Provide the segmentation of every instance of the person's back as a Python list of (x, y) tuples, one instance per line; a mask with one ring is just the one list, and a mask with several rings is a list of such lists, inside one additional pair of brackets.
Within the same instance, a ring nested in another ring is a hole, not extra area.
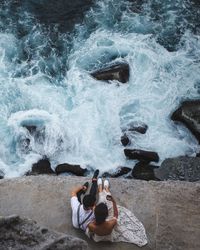
[(103, 236), (111, 234), (114, 227), (117, 223), (117, 219), (115, 218), (114, 218), (110, 220), (106, 220), (106, 219), (108, 216), (108, 209), (106, 204), (102, 202), (103, 203), (99, 203), (95, 208), (95, 212), (94, 210), (95, 216), (95, 221), (91, 222), (88, 226), (89, 230), (94, 233), (100, 236)]
[(79, 187), (74, 189), (73, 188), (71, 195), (71, 199), (72, 217), (72, 223), (75, 228), (79, 228), (85, 231), (88, 225), (94, 218), (94, 216), (93, 207), (95, 203), (95, 199), (93, 196), (89, 195), (85, 195), (83, 199), (83, 204), (82, 204), (78, 201), (77, 194), (82, 188), (83, 187)]
[(90, 223), (88, 226), (89, 230), (94, 233), (100, 236), (105, 236), (111, 234), (114, 227), (117, 223), (117, 219), (113, 218), (115, 219), (112, 219), (108, 221), (104, 221), (103, 223), (99, 224), (98, 224), (95, 222)]

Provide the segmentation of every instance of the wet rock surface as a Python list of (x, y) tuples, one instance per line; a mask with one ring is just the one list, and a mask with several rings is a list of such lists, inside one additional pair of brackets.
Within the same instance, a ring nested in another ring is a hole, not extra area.
[(27, 249), (42, 250), (46, 249), (51, 250), (56, 250), (54, 249), (60, 250), (73, 249), (82, 250), (87, 249), (87, 243), (80, 239), (61, 233), (52, 230), (38, 225), (35, 221), (25, 218), (21, 218), (16, 215), (0, 217), (0, 249), (3, 250), (13, 249), (18, 250)]
[(144, 162), (138, 162), (134, 167), (131, 173), (132, 177), (134, 177), (136, 179), (146, 180), (147, 181), (152, 180), (159, 181), (160, 179), (155, 176), (154, 169), (160, 168), (158, 167), (160, 166), (149, 165), (148, 163)]
[(81, 168), (81, 166), (80, 165), (76, 165), (66, 163), (62, 164), (57, 165), (57, 167), (55, 169), (55, 171), (57, 175), (63, 173), (71, 173), (77, 176), (84, 176), (84, 175), (87, 171), (87, 169), (85, 168)]
[(172, 114), (171, 118), (173, 121), (177, 121), (181, 122), (192, 132), (199, 142), (200, 144), (200, 100), (195, 100), (193, 101), (187, 101), (183, 102), (179, 108)]
[(137, 132), (143, 134), (145, 134), (148, 128), (148, 126), (146, 124), (142, 123), (139, 124), (135, 123), (131, 123), (127, 125), (127, 128), (122, 128), (123, 133), (124, 132), (128, 131), (133, 132)]
[(199, 181), (200, 179), (200, 158), (198, 157), (192, 157), (180, 156), (182, 157), (171, 158), (164, 160), (160, 168), (156, 169), (155, 170), (155, 176), (160, 179), (163, 180), (173, 180), (192, 181), (190, 182)]
[(48, 25), (57, 24), (59, 31), (64, 32), (71, 32), (75, 24), (82, 22), (85, 12), (93, 5), (94, 0), (83, 0), (85, 1), (77, 0), (72, 1), (58, 0), (56, 2), (53, 0), (27, 0), (21, 1), (17, 0), (15, 1), (11, 1), (11, 8), (12, 12), (9, 14), (15, 14), (21, 8), (32, 14), (41, 24)]
[(127, 175), (131, 170), (131, 168), (127, 167), (118, 167), (115, 171), (111, 172), (112, 171), (108, 172), (104, 172), (102, 175), (102, 177), (112, 177), (114, 178), (119, 177), (125, 175)]
[(129, 158), (130, 159), (136, 159), (140, 161), (152, 162), (151, 161), (157, 162), (159, 161), (159, 157), (157, 153), (156, 152), (148, 151), (137, 149), (124, 149), (124, 152), (125, 156)]
[(32, 175), (47, 174), (55, 174), (55, 172), (51, 169), (51, 165), (48, 159), (42, 159), (40, 160), (36, 163), (32, 165), (32, 170), (26, 173), (26, 175)]
[(126, 134), (123, 134), (121, 137), (121, 143), (123, 146), (127, 146), (127, 145), (131, 144), (131, 140), (129, 138)]
[(4, 177), (4, 173), (0, 168), (0, 179), (3, 179)]
[(116, 80), (122, 83), (124, 83), (128, 82), (129, 78), (129, 65), (126, 63), (118, 63), (111, 65), (99, 70), (97, 70), (91, 73), (92, 76), (98, 80), (108, 81), (111, 80)]

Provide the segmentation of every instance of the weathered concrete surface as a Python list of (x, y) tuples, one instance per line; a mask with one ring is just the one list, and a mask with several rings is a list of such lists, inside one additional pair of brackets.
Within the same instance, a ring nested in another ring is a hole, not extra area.
[[(135, 213), (135, 215), (144, 223), (149, 240), (149, 244), (142, 249), (173, 250), (200, 250), (200, 182), (193, 183), (176, 181), (160, 182), (144, 181), (121, 179), (111, 179), (111, 190), (119, 204), (126, 207)], [(69, 234), (86, 239), (85, 235), (77, 230), (73, 229), (71, 222), (70, 195), (71, 186), (86, 182), (87, 178), (59, 176), (61, 177), (49, 176), (32, 176), (20, 178), (0, 180), (0, 213), (4, 216), (14, 214), (31, 218), (48, 227)], [(90, 249), (120, 250), (127, 249), (141, 249), (135, 245), (122, 243), (115, 244), (111, 243), (95, 243), (87, 239)]]

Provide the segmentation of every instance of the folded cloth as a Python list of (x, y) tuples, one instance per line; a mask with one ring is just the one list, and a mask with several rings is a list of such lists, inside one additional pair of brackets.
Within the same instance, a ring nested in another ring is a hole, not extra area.
[[(88, 231), (90, 230), (88, 229), (87, 228), (86, 235), (91, 238), (95, 241), (97, 242), (101, 241), (122, 242), (132, 243), (137, 245), (141, 247), (147, 244), (147, 238), (144, 226), (143, 225), (136, 217), (132, 212), (124, 207), (118, 205), (118, 222), (117, 224), (110, 235), (103, 236), (99, 236)], [(109, 211), (109, 215), (107, 220), (109, 220), (113, 217), (113, 213), (112, 202), (106, 199), (106, 196), (111, 194), (103, 190), (103, 192), (99, 193), (99, 198), (98, 203), (103, 202), (108, 206)]]

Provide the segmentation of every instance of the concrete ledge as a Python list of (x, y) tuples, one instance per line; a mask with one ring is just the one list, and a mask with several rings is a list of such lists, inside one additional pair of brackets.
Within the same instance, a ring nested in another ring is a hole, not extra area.
[[(147, 182), (143, 181), (122, 179), (111, 179), (111, 191), (119, 204), (128, 208), (141, 220), (145, 227), (149, 240), (149, 244), (142, 249), (155, 249), (159, 250), (166, 249), (196, 250), (200, 249), (200, 183), (194, 183), (174, 181), (162, 182)], [(77, 177), (34, 176), (0, 180), (0, 215), (4, 216), (14, 214), (31, 218), (47, 227), (79, 237), (88, 241), (90, 249), (128, 249), (141, 249), (133, 244), (117, 243), (119, 244), (107, 243), (95, 243), (87, 239), (83, 233), (73, 228), (71, 222), (70, 195), (71, 187), (85, 182), (89, 178)]]

